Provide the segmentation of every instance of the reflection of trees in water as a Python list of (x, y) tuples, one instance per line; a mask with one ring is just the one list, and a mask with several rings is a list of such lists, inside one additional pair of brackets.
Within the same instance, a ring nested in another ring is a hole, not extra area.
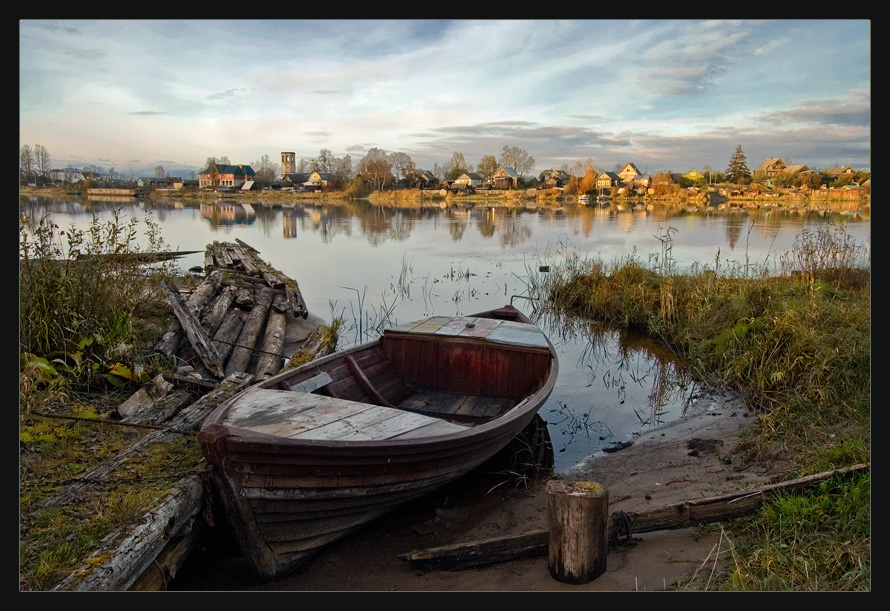
[(523, 222), (520, 216), (515, 214), (505, 214), (502, 223), (500, 237), (500, 243), (502, 247), (518, 246), (525, 242), (532, 234), (531, 228)]
[[(614, 390), (620, 405), (624, 404), (629, 390), (633, 385), (647, 392), (647, 406), (632, 406), (641, 425), (660, 424), (668, 406), (690, 395), (691, 378), (686, 367), (667, 346), (645, 335), (581, 318), (550, 312), (537, 314), (538, 322), (551, 338), (561, 342), (583, 343), (578, 365), (587, 371), (589, 388), (600, 381), (604, 388)], [(576, 427), (582, 422), (587, 428), (603, 424), (588, 422), (588, 413), (570, 419)], [(564, 407), (561, 411), (565, 416), (569, 408)]]
[(726, 233), (727, 241), (731, 250), (734, 250), (743, 229), (747, 223), (747, 215), (729, 215), (726, 219), (725, 229)]

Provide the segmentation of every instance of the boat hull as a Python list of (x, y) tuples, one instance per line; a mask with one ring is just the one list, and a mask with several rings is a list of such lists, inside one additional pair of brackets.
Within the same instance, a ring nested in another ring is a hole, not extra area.
[[(473, 352), (483, 344), (477, 337), (430, 337), (422, 330), (401, 328), (385, 334), (380, 340), (335, 354), (271, 378), (239, 394), (209, 415), (198, 437), (240, 549), (260, 576), (273, 579), (293, 571), (325, 546), (399, 506), (458, 479), (496, 455), (527, 427), (552, 392), (558, 371), (555, 351), (548, 340), (521, 340), (520, 345), (485, 346), (474, 362)], [(472, 316), (474, 327), (461, 329), (461, 333), (480, 334), (496, 314), (488, 312)], [(507, 380), (489, 381), (472, 366), (476, 361), (499, 369)], [(521, 324), (504, 329), (526, 331), (533, 327), (518, 311), (505, 307), (498, 315), (514, 317)], [(321, 377), (328, 384), (313, 393), (292, 391)], [(479, 388), (501, 394), (473, 394)], [(471, 365), (458, 370), (461, 358)], [(355, 379), (366, 377), (364, 390)]]

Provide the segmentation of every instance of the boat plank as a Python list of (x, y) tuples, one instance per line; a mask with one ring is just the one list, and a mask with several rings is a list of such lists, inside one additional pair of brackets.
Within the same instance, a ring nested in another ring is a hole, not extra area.
[(388, 439), (403, 434), (409, 433), (436, 421), (436, 419), (426, 415), (396, 410), (389, 410), (397, 412), (394, 417), (383, 419), (376, 423), (357, 428), (347, 434), (337, 437), (338, 440)]
[[(305, 424), (299, 432), (287, 435), (291, 438), (305, 439), (306, 438), (326, 440), (341, 439), (349, 437), (355, 433), (378, 425), (382, 422), (400, 416), (400, 411), (389, 408), (382, 408), (378, 406), (365, 406), (369, 408), (361, 411), (352, 411), (340, 414), (341, 417), (332, 417), (323, 421), (320, 417), (317, 423)], [(376, 437), (358, 435), (362, 439), (372, 439)]]

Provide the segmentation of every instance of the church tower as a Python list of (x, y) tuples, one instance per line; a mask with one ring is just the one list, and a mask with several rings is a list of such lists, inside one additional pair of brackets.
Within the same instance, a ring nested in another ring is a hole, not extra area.
[(296, 172), (295, 152), (281, 152), (281, 169), (282, 175), (292, 174)]

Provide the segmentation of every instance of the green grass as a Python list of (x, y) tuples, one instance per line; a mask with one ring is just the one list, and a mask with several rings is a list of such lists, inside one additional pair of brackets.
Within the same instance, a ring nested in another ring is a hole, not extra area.
[[(758, 412), (759, 425), (748, 432), (733, 453), (742, 460), (767, 464), (778, 455), (791, 459), (799, 476), (870, 462), (871, 390), (870, 264), (865, 248), (851, 240), (842, 227), (828, 224), (816, 230), (802, 232), (791, 251), (770, 270), (749, 263), (728, 267), (717, 258), (712, 266), (697, 265), (684, 274), (677, 273), (671, 260), (672, 234), (665, 232), (662, 251), (646, 264), (634, 254), (610, 263), (578, 256), (569, 257), (545, 275), (530, 271), (529, 291), (546, 313), (559, 316), (579, 316), (641, 330), (660, 340), (689, 365), (690, 374), (699, 381), (744, 391), (749, 406)], [(816, 491), (771, 501), (756, 518), (733, 524), (732, 533), (735, 538), (734, 571), (717, 587), (738, 590), (785, 589), (857, 590), (870, 588), (870, 480), (868, 476), (851, 485), (823, 485)]]

